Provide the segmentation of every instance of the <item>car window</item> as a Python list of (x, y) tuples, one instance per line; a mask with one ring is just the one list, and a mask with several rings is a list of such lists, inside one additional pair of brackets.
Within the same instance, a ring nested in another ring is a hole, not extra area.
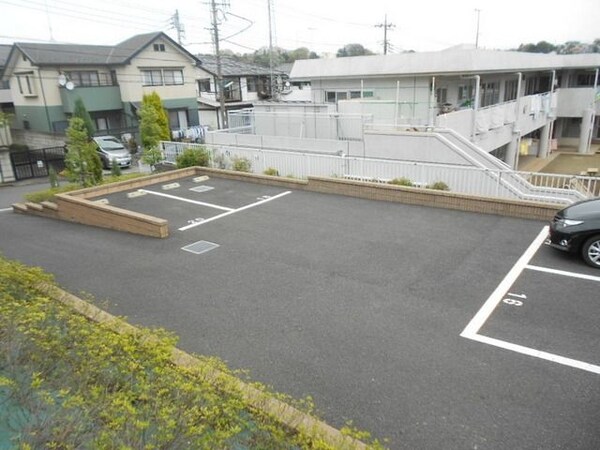
[(122, 143), (115, 139), (109, 139), (104, 139), (98, 140), (98, 145), (102, 147), (103, 149), (108, 151), (113, 150), (120, 150), (124, 149), (124, 147)]

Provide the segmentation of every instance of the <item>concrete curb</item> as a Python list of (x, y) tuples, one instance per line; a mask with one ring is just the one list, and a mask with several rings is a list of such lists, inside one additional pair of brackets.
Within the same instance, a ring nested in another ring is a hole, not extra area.
[[(199, 359), (179, 349), (174, 348), (171, 359), (172, 363), (179, 367), (200, 372), (208, 381), (221, 387), (227, 386), (232, 390), (239, 393), (248, 404), (259, 411), (275, 418), (285, 425), (306, 435), (317, 441), (321, 441), (337, 449), (360, 450), (370, 448), (364, 443), (351, 437), (344, 435), (337, 429), (289, 405), (269, 394), (233, 376), (212, 367), (208, 367)], [(113, 331), (119, 333), (139, 333), (139, 329), (123, 320), (109, 313), (50, 283), (43, 282), (36, 286), (41, 292), (71, 308), (76, 312), (97, 323), (103, 324)]]

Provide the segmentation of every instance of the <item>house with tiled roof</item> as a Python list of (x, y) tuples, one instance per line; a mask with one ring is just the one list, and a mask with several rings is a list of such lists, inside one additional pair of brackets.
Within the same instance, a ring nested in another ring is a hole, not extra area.
[(156, 32), (134, 36), (114, 46), (44, 43), (14, 43), (9, 52), (2, 76), (2, 81), (9, 81), (15, 115), (13, 127), (44, 132), (63, 132), (66, 128), (77, 97), (81, 98), (100, 132), (115, 134), (138, 125), (137, 110), (141, 103), (143, 95), (155, 91), (159, 94), (168, 112), (171, 128), (176, 129), (199, 124), (197, 96), (196, 92), (199, 60), (163, 32)]
[[(252, 107), (255, 102), (271, 99), (271, 73), (269, 68), (257, 64), (247, 63), (234, 57), (222, 55), (221, 60), (221, 73), (223, 77), (225, 108), (229, 111)], [(199, 66), (204, 72), (204, 76), (198, 80), (198, 101), (203, 123), (214, 128), (218, 128), (218, 111), (220, 107), (220, 99), (217, 93), (218, 80), (217, 75), (218, 71), (217, 66), (216, 55), (197, 55), (200, 62)], [(276, 92), (281, 91), (282, 80), (288, 76), (280, 70), (273, 70), (274, 88)]]

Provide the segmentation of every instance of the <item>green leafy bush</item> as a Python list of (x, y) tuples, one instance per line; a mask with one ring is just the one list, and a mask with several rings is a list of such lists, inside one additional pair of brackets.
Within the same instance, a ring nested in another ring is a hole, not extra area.
[(116, 159), (117, 158), (114, 158), (111, 163), (111, 175), (115, 177), (119, 177), (121, 174), (121, 168), (118, 163)]
[(396, 178), (389, 181), (389, 184), (397, 185), (401, 186), (414, 187), (414, 183), (409, 179), (405, 177), (400, 177), (402, 178)]
[(449, 191), (450, 189), (448, 185), (444, 182), (442, 181), (438, 181), (428, 185), (427, 184), (427, 189), (431, 189), (445, 191)]
[(252, 170), (252, 165), (251, 161), (247, 158), (243, 157), (234, 157), (233, 160), (233, 170), (235, 171), (246, 172), (251, 172)]
[(202, 147), (203, 148), (188, 148), (184, 150), (181, 154), (176, 157), (176, 162), (177, 168), (184, 168), (198, 166), (207, 167), (210, 160), (210, 156), (208, 150)]
[(36, 286), (39, 281), (49, 282), (52, 278), (39, 270), (0, 258), (0, 403), (0, 429), (8, 430), (12, 448), (80, 448), (113, 449), (187, 448), (200, 449), (227, 448), (306, 448), (325, 449), (330, 447), (293, 432), (271, 417), (261, 414), (248, 405), (226, 376), (210, 382), (208, 376), (216, 370), (229, 373), (223, 363), (206, 357), (198, 369), (182, 369), (172, 364), (171, 360), (176, 338), (165, 331), (145, 329), (118, 334), (102, 324), (96, 324), (43, 294)]
[(279, 173), (277, 169), (270, 167), (263, 172), (264, 175), (273, 176), (279, 176)]

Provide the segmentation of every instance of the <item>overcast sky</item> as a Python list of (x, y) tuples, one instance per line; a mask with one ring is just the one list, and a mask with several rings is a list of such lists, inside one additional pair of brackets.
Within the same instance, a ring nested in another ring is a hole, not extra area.
[[(426, 51), (439, 50), (464, 43), (475, 44), (477, 17), (476, 9), (480, 10), (479, 46), (484, 48), (505, 49), (515, 48), (521, 43), (547, 41), (556, 44), (571, 40), (590, 42), (600, 37), (600, 0), (504, 0), (495, 2), (480, 0), (433, 0), (425, 1), (375, 0), (363, 1), (341, 0), (274, 0), (275, 44), (286, 49), (306, 47), (319, 53), (334, 53), (347, 43), (358, 43), (375, 52), (382, 53), (383, 28), (374, 26), (384, 22), (385, 14), (394, 27), (387, 31), (392, 53), (405, 50)], [(115, 44), (134, 34), (163, 30), (176, 40), (177, 34), (169, 25), (177, 8), (186, 32), (183, 43), (192, 53), (212, 53), (210, 31), (210, 9), (207, 0), (0, 0), (0, 43), (11, 43), (15, 41), (49, 41), (92, 44)], [(221, 46), (239, 53), (247, 53), (269, 45), (268, 0), (221, 0), (221, 18), (220, 33), (223, 38), (239, 33), (222, 42)]]

